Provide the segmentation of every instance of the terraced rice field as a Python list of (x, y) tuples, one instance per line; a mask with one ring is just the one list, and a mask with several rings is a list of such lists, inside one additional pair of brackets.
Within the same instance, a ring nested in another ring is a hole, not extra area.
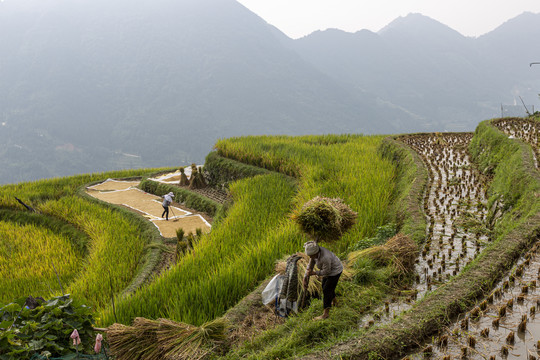
[[(415, 359), (423, 359), (427, 358), (448, 359), (464, 358), (471, 359), (540, 359), (540, 319), (535, 316), (540, 306), (540, 294), (537, 289), (537, 283), (540, 278), (540, 253), (537, 244), (527, 254), (518, 261), (511, 272), (500, 281), (488, 297), (479, 301), (476, 307), (459, 319), (420, 352), (409, 357)], [(538, 160), (538, 122), (527, 120), (504, 120), (494, 121), (494, 125), (512, 138), (518, 138), (531, 145)], [(461, 255), (466, 261), (476, 254), (482, 247), (482, 243), (490, 239), (482, 236), (471, 239), (468, 235), (461, 235), (461, 239), (467, 236), (467, 248), (465, 256)], [(475, 206), (476, 216), (485, 221), (485, 210), (480, 206)], [(426, 206), (428, 218), (432, 208), (438, 207), (429, 199)], [(433, 226), (435, 233), (442, 232), (436, 222)], [(485, 201), (485, 196), (481, 194), (477, 200)], [(475, 180), (480, 184), (486, 181), (480, 178)], [(452, 246), (448, 251), (449, 257), (453, 253)], [(471, 193), (481, 193), (478, 188)], [(459, 204), (461, 200), (454, 198)], [(457, 271), (455, 266), (451, 272)], [(428, 260), (432, 259), (428, 253)], [(465, 194), (462, 188), (461, 195)], [(460, 258), (453, 257), (454, 261)], [(412, 145), (415, 149), (419, 146)], [(442, 166), (448, 168), (447, 164)]]
[(460, 270), (476, 257), (490, 240), (486, 233), (487, 229), (480, 225), (485, 223), (487, 198), (485, 192), (486, 178), (472, 166), (466, 149), (473, 134), (423, 134), (402, 136), (401, 140), (417, 152), (428, 170), (429, 176), (429, 183), (424, 199), (424, 211), (427, 219), (426, 240), (415, 266), (416, 282), (410, 290), (402, 292), (402, 296), (395, 298), (376, 311), (372, 318), (366, 319), (368, 327), (379, 321), (389, 321), (403, 311), (410, 309), (415, 300), (424, 296), (427, 292), (432, 291), (460, 272)]
[(503, 132), (507, 134), (511, 137), (518, 138), (532, 146), (535, 157), (535, 164), (538, 169), (538, 162), (540, 158), (540, 145), (539, 141), (540, 131), (540, 122), (538, 121), (527, 119), (501, 119), (493, 122), (493, 125)]
[(486, 206), (487, 200), (485, 191), (487, 183), (486, 177), (473, 167), (466, 150), (473, 134), (428, 134), (430, 135), (407, 136), (402, 140), (417, 152), (425, 163), (429, 173), (429, 185), (424, 200), (424, 209), (428, 222), (426, 242), (416, 266), (417, 278), (417, 288), (420, 295), (435, 289), (452, 276), (456, 275), (466, 265), (475, 258), (490, 240), (485, 225), (487, 214)]
[(537, 359), (540, 355), (538, 344), (540, 337), (540, 318), (535, 317), (540, 308), (540, 294), (537, 289), (540, 273), (540, 254), (538, 246), (534, 246), (516, 265), (510, 274), (501, 280), (493, 292), (476, 306), (473, 310), (466, 314), (428, 346), (422, 352), (410, 357), (416, 359), (422, 359), (429, 357), (444, 359), (466, 358), (471, 359), (524, 359), (528, 360)]

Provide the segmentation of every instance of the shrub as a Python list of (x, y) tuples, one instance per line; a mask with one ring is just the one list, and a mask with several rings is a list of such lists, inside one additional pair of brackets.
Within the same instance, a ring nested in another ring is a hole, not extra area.
[[(44, 356), (59, 356), (77, 352), (92, 353), (95, 335), (93, 328), (94, 323), (89, 306), (76, 304), (68, 294), (45, 301), (41, 299), (25, 298), (20, 299), (0, 309), (0, 352), (2, 360), (20, 360), (31, 359), (36, 354)], [(82, 342), (79, 348), (74, 348), (70, 335), (76, 328)]]

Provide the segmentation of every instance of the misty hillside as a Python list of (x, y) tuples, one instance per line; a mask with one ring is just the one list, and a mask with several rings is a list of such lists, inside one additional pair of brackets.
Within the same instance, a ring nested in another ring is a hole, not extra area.
[[(387, 133), (433, 130), (470, 130), (483, 118), (496, 116), (501, 103), (514, 101), (512, 91), (538, 91), (540, 75), (527, 68), (515, 74), (505, 67), (506, 62), (519, 63), (521, 43), (525, 34), (537, 32), (539, 27), (530, 19), (523, 28), (519, 17), (480, 39), (470, 39), (420, 14), (398, 19), (378, 34), (366, 31), (351, 34), (333, 30), (318, 32), (299, 40), (292, 40), (234, 0), (158, 0), (151, 2), (88, 0), (5, 0), (0, 5), (0, 183), (122, 168), (170, 166), (202, 161), (218, 138), (255, 134)], [(502, 46), (510, 46), (513, 56), (500, 56)], [(533, 56), (535, 36), (531, 38), (527, 56)], [(518, 34), (521, 42), (508, 43)]]
[(274, 36), (274, 29), (235, 1), (211, 0), (155, 1), (148, 3), (121, 1), (90, 0), (8, 1), (0, 3), (0, 44), (1, 49), (0, 88), (3, 117), (0, 179), (4, 182), (31, 178), (136, 166), (160, 166), (202, 161), (217, 138), (249, 134), (296, 134), (338, 132), (395, 132), (385, 119), (401, 118), (404, 122), (410, 119), (406, 113), (377, 103), (372, 95), (357, 92), (323, 74), (280, 43)]
[(529, 63), (540, 58), (540, 49), (533, 44), (540, 34), (540, 14), (525, 13), (502, 25), (492, 32), (478, 38), (465, 37), (447, 26), (420, 14), (412, 14), (397, 19), (377, 33), (365, 30), (354, 33), (348, 33), (338, 30), (319, 31), (295, 41), (291, 45), (308, 61), (316, 65), (318, 69), (335, 78), (366, 89), (421, 116), (421, 123), (431, 130), (472, 130), (479, 120), (500, 115), (500, 104), (520, 103), (520, 95), (530, 104), (538, 103), (537, 95), (540, 88), (540, 73), (529, 67)]

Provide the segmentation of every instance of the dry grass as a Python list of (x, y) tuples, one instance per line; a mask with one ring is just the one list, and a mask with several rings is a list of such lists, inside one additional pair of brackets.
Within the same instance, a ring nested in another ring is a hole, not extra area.
[(353, 252), (348, 255), (348, 263), (352, 265), (361, 257), (368, 257), (374, 260), (379, 265), (383, 266), (392, 265), (396, 273), (408, 273), (414, 269), (414, 264), (418, 254), (418, 250), (414, 241), (407, 236), (399, 233), (387, 241), (385, 244), (358, 251)]

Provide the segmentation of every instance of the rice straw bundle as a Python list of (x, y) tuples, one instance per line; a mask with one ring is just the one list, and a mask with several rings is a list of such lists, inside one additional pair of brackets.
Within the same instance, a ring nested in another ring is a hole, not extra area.
[(302, 228), (300, 229), (316, 241), (333, 241), (338, 239), (356, 223), (357, 212), (352, 211), (340, 198), (328, 198), (318, 196), (305, 203), (301, 210), (292, 215), (293, 220)]
[(119, 360), (147, 360), (170, 359), (180, 360), (195, 359), (201, 359), (223, 342), (226, 337), (225, 333), (228, 327), (226, 320), (220, 318), (198, 327), (165, 319), (152, 320), (143, 318), (136, 318), (132, 326), (127, 326), (115, 324), (108, 328), (107, 335), (112, 354)]
[[(298, 270), (298, 284), (301, 285), (303, 284), (303, 278), (310, 260), (309, 256), (302, 252), (295, 253), (302, 258), (297, 262)], [(314, 296), (312, 295), (322, 294), (322, 283), (320, 279), (316, 276), (311, 276), (307, 291), (309, 295)], [(352, 270), (348, 267), (346, 263), (343, 263), (343, 272), (341, 276), (341, 280), (350, 280), (354, 275)], [(276, 274), (285, 274), (286, 266), (286, 259), (282, 259), (276, 263), (275, 270)], [(299, 293), (299, 298), (302, 296), (304, 291), (303, 286), (300, 286)]]
[(225, 333), (228, 328), (228, 324), (224, 318), (218, 318), (199, 327), (192, 326), (165, 319), (161, 319), (161, 325), (157, 332), (158, 341), (163, 352), (166, 358), (182, 360), (185, 359), (201, 359), (226, 339)]
[(192, 189), (198, 189), (205, 188), (207, 185), (202, 172), (202, 168), (201, 166), (198, 170), (197, 167), (192, 167), (192, 172), (189, 184), (189, 188)]
[(149, 331), (149, 328), (155, 328), (155, 324), (148, 320), (150, 326), (141, 326), (143, 321), (139, 321), (138, 326), (127, 326), (119, 324), (114, 324), (108, 328), (106, 333), (111, 352), (118, 360), (161, 359), (161, 354), (156, 342), (155, 331)]
[(396, 273), (409, 273), (413, 268), (418, 252), (416, 244), (407, 236), (399, 233), (387, 241), (384, 245), (376, 246), (367, 249), (351, 252), (348, 256), (348, 263), (352, 266), (360, 257), (368, 257), (374, 260), (380, 266), (392, 265)]
[(184, 167), (180, 167), (180, 172), (181, 172), (179, 184), (181, 186), (187, 186), (189, 185), (189, 181), (185, 173), (185, 171)]

